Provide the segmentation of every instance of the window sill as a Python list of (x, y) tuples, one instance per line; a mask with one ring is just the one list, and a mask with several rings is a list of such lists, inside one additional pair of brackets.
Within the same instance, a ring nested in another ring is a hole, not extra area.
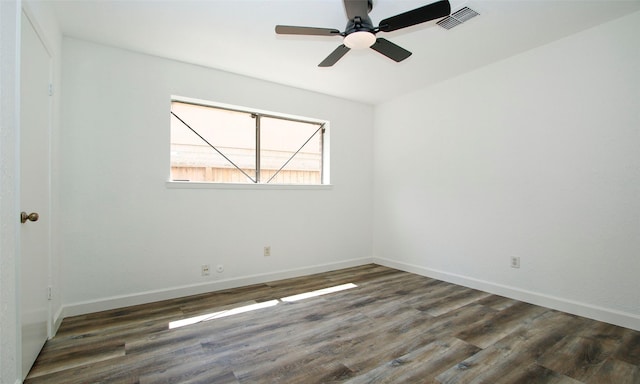
[(218, 189), (241, 190), (329, 190), (333, 189), (333, 185), (329, 184), (317, 185), (289, 184), (263, 184), (241, 183), (221, 183), (199, 182), (175, 181), (167, 181), (165, 184), (167, 189)]

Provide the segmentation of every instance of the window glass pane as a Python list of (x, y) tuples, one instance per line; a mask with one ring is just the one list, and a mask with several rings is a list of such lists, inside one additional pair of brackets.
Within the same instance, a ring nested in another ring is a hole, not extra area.
[(173, 101), (172, 106), (172, 111), (177, 117), (172, 115), (171, 122), (171, 180), (212, 182), (254, 183), (256, 171), (255, 144), (255, 120), (249, 113), (233, 111)]
[(261, 144), (260, 159), (260, 178), (262, 183), (281, 184), (322, 184), (322, 134), (320, 124), (299, 122), (276, 118), (261, 116), (260, 121)]

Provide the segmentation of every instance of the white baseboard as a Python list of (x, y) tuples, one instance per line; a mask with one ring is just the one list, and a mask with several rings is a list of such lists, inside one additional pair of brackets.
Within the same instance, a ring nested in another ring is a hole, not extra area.
[(63, 318), (63, 313), (64, 307), (60, 306), (53, 316), (52, 331), (52, 337), (56, 334), (62, 322)]
[(374, 263), (396, 269), (460, 285), (490, 293), (541, 306), (604, 322), (640, 331), (640, 316), (624, 312), (548, 295), (482, 280), (460, 275), (387, 259), (383, 258), (373, 258)]
[(66, 304), (61, 309), (62, 315), (57, 317), (60, 323), (64, 317), (73, 316), (153, 302), (228, 289), (278, 280), (308, 275), (373, 263), (373, 258), (361, 258), (332, 263), (317, 265), (274, 272), (247, 276), (170, 288), (114, 297), (105, 298), (97, 300)]

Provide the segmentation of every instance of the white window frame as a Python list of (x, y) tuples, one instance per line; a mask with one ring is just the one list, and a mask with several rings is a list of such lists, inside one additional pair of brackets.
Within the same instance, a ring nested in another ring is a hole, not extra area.
[(310, 190), (323, 190), (332, 189), (330, 182), (330, 125), (329, 121), (319, 119), (293, 115), (234, 105), (175, 95), (171, 95), (170, 104), (173, 102), (178, 102), (235, 111), (263, 116), (303, 122), (314, 123), (322, 125), (324, 130), (322, 148), (322, 179), (321, 184), (289, 184), (243, 183), (215, 182), (185, 181), (175, 181), (171, 180), (171, 167), (170, 148), (166, 151), (168, 159), (168, 164), (167, 168), (169, 172), (166, 183), (166, 187), (172, 189), (287, 189)]

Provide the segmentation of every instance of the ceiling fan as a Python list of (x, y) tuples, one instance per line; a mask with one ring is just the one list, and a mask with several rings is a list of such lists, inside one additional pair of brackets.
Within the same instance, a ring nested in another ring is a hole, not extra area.
[(372, 8), (372, 0), (344, 0), (345, 11), (349, 19), (344, 32), (331, 28), (323, 28), (296, 26), (278, 25), (274, 28), (277, 34), (294, 35), (337, 36), (344, 37), (343, 44), (338, 47), (317, 66), (322, 67), (331, 67), (351, 49), (363, 49), (370, 48), (397, 62), (401, 61), (409, 57), (412, 53), (397, 45), (383, 38), (374, 36), (379, 32), (390, 32), (447, 16), (451, 13), (451, 8), (448, 0), (441, 0), (388, 18), (381, 21), (378, 27), (374, 27), (372, 22), (368, 15)]

